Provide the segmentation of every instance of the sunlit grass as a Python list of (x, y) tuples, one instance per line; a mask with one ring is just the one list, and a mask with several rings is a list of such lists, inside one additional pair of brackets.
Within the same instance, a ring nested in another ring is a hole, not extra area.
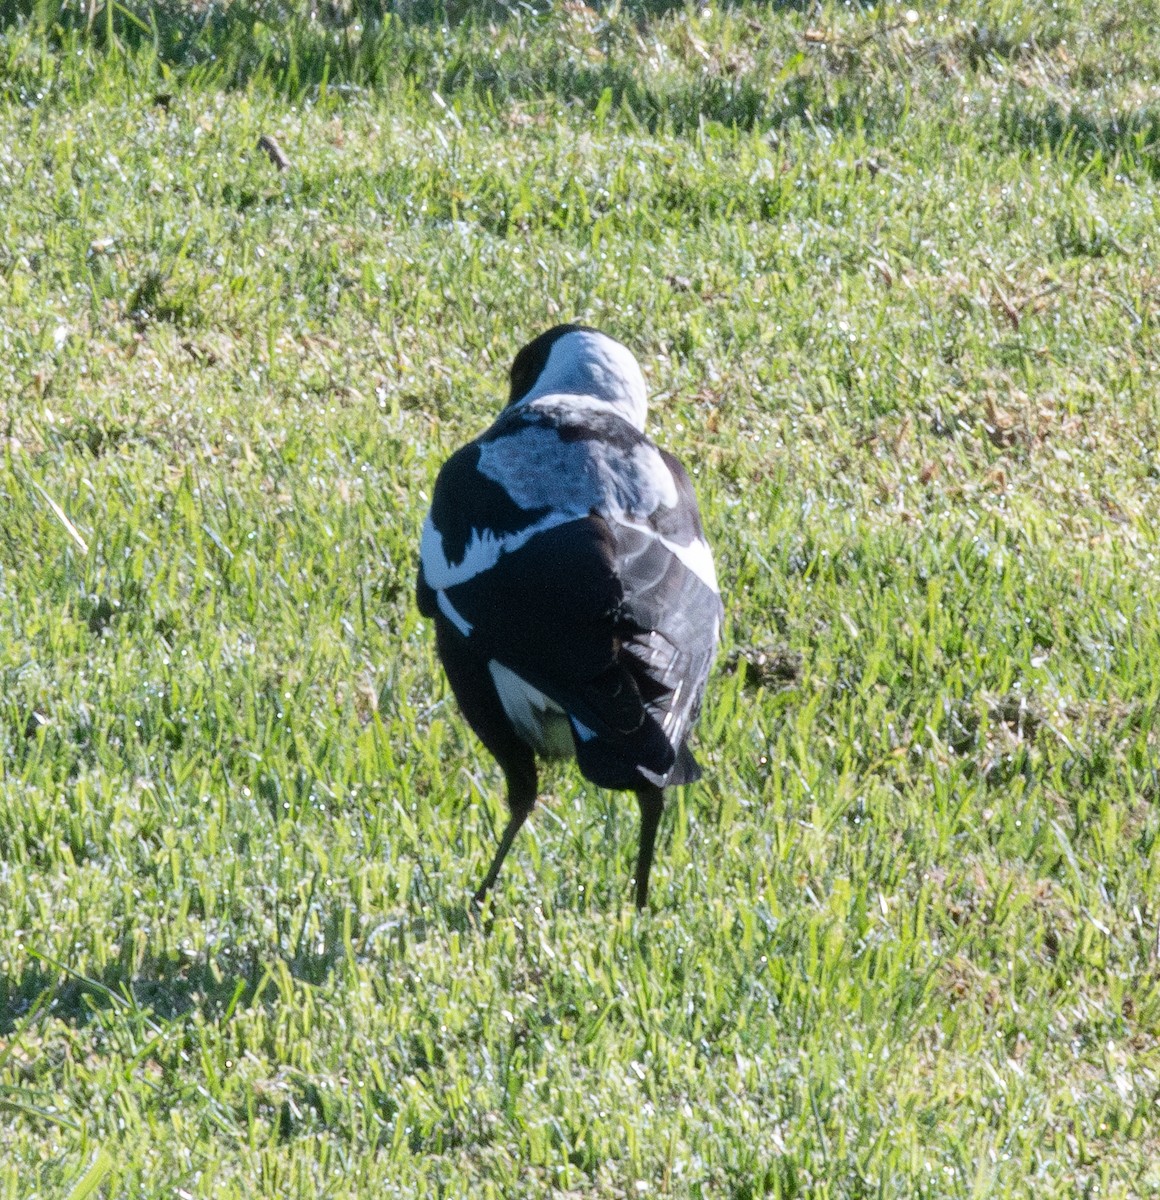
[[(1157, 562), (1160, 62), (1150, 5), (977, 3), (893, 7), (476, 7), (143, 9), (0, 5), (0, 488), (0, 1195), (344, 1196), (1146, 1196), (1159, 1190), (1160, 834), (1155, 763), (1160, 670)], [(646, 915), (631, 905), (636, 806), (553, 769), (480, 930), (464, 912), (502, 823), (502, 780), (457, 715), (412, 596), (417, 533), (441, 459), (494, 417), (514, 351), (545, 325), (578, 316), (635, 348), (654, 394), (650, 431), (691, 466), (726, 594), (727, 627), (697, 740), (707, 779), (671, 798)], [(274, 136), (287, 170), (257, 146)]]

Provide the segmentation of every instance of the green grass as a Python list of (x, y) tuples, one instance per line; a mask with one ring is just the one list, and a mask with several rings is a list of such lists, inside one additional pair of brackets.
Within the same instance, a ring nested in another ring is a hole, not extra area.
[[(0, 1197), (258, 1196), (1143, 1197), (1160, 1192), (1160, 783), (1157, 774), (1160, 595), (1160, 52), (1152, 3), (972, 1), (879, 9), (822, 5), (424, 6), (97, 8), (6, 2), (0, 39)], [(412, 596), (418, 530), (441, 459), (493, 419), (517, 347), (556, 318), (600, 324), (636, 349), (654, 394), (650, 431), (692, 466), (726, 595), (725, 640), (697, 739), (706, 781), (673, 796), (662, 827), (649, 914), (631, 908), (636, 805), (556, 770), (502, 877), (485, 930), (465, 916), (503, 820), (502, 778), (459, 719)], [(291, 160), (283, 173), (255, 145), (271, 133)]]

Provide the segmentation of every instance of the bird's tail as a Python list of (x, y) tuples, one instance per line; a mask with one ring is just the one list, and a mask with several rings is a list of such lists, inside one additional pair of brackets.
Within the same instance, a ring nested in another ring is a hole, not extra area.
[(702, 768), (693, 755), (688, 746), (687, 742), (683, 742), (677, 751), (676, 760), (672, 771), (668, 776), (665, 782), (665, 786), (677, 786), (695, 782), (702, 778)]

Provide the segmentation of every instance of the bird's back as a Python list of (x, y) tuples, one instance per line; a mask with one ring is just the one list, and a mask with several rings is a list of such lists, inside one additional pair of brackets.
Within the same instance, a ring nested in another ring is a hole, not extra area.
[(451, 623), (493, 678), (509, 720), (532, 747), (545, 754), (568, 748), (560, 726), (566, 718), (580, 769), (597, 784), (610, 787), (687, 782), (698, 774), (684, 741), (696, 718), (716, 644), (722, 610), (711, 555), (703, 537), (693, 489), (680, 464), (600, 401), (586, 396), (551, 393), (505, 411), (489, 430), (450, 458), (439, 475), (421, 547), (420, 605), (427, 614)]

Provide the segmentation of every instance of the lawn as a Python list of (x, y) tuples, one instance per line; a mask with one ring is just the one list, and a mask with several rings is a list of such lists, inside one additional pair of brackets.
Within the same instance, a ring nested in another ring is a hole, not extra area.
[[(916, 1197), (1145, 1197), (1160, 1193), (1160, 46), (1153, 0), (983, 0), (905, 5), (475, 3), (161, 5), (4, 0), (0, 4), (0, 1197)], [(554, 768), (481, 923), (466, 910), (504, 821), (502, 777), (459, 718), (413, 596), (418, 535), (439, 463), (499, 411), (513, 353), (537, 331), (572, 317), (603, 327), (635, 349), (653, 393), (649, 432), (692, 468), (725, 596), (726, 624), (696, 743), (705, 781), (670, 795), (646, 914), (631, 904), (637, 804)]]

